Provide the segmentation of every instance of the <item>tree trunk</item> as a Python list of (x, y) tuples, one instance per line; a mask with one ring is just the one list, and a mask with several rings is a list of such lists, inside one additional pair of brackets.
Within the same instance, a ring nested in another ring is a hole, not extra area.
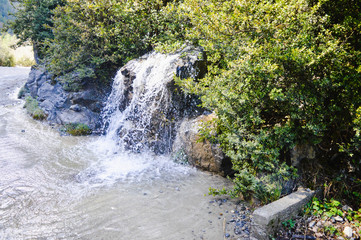
[(33, 47), (34, 57), (36, 64), (39, 64), (39, 55), (38, 48), (36, 43), (33, 43)]

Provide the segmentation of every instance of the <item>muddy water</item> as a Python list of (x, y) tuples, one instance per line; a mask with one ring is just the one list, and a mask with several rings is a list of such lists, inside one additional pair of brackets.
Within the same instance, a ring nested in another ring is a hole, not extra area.
[(32, 120), (22, 107), (23, 101), (16, 99), (17, 92), (26, 80), (29, 68), (0, 68), (0, 239), (142, 239), (146, 240), (211, 239), (223, 239), (224, 235), (223, 227), (224, 219), (228, 217), (234, 206), (231, 201), (224, 202), (222, 205), (211, 203), (214, 198), (206, 195), (209, 187), (219, 187), (229, 184), (223, 178), (200, 172), (189, 167), (176, 164), (166, 157), (156, 157), (150, 153), (136, 154), (103, 154), (102, 148), (108, 143), (96, 137), (78, 137), (60, 136), (59, 132), (46, 124)]

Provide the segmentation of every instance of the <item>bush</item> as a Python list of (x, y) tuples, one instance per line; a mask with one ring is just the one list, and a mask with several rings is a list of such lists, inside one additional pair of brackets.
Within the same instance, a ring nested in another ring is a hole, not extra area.
[(29, 96), (25, 98), (26, 102), (24, 106), (25, 107), (29, 115), (33, 117), (33, 119), (38, 120), (43, 120), (47, 118), (47, 116), (43, 110), (39, 108), (38, 103), (38, 101), (30, 96)]
[(28, 46), (24, 46), (18, 47), (15, 50), (14, 47), (18, 40), (16, 37), (10, 34), (7, 33), (0, 36), (0, 66), (8, 66), (6, 67), (21, 66), (28, 67), (34, 65), (35, 63), (33, 54), (32, 47)]
[[(215, 112), (218, 117), (215, 121), (217, 135), (213, 138), (221, 144), (224, 151), (232, 160), (233, 168), (236, 172), (234, 180), (235, 184), (234, 194), (241, 194), (246, 197), (256, 194), (267, 197), (277, 194), (279, 186), (295, 178), (295, 169), (289, 166), (288, 157), (292, 148), (298, 144), (305, 144), (317, 146), (317, 156), (325, 167), (332, 166), (331, 162), (337, 159), (336, 168), (340, 166), (347, 172), (353, 172), (360, 175), (360, 153), (361, 141), (358, 132), (360, 128), (357, 111), (361, 105), (359, 94), (361, 88), (360, 47), (357, 38), (361, 24), (357, 6), (348, 6), (342, 14), (342, 8), (338, 9), (337, 13), (327, 12), (327, 7), (338, 1), (309, 1), (305, 0), (247, 1), (228, 0), (224, 1), (186, 0), (177, 10), (187, 18), (191, 25), (186, 31), (186, 39), (204, 48), (208, 62), (208, 73), (205, 78), (197, 80), (188, 79), (179, 82), (185, 91), (201, 95), (203, 106)], [(345, 18), (332, 17), (332, 14), (347, 15)], [(347, 9), (355, 9), (354, 15), (348, 12)], [(340, 158), (334, 158), (338, 153)]]
[(78, 123), (70, 123), (65, 125), (65, 131), (69, 134), (75, 136), (80, 136), (89, 135), (93, 132), (92, 131), (86, 124)]
[(15, 66), (15, 62), (14, 57), (7, 49), (3, 48), (0, 45), (0, 66), (11, 67)]

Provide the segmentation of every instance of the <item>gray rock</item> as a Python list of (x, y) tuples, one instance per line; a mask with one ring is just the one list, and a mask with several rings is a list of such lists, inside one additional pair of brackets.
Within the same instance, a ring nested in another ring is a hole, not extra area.
[(305, 144), (303, 145), (296, 145), (291, 151), (291, 164), (296, 167), (299, 166), (301, 160), (304, 159), (314, 159), (316, 155), (315, 148), (312, 146)]
[(196, 118), (188, 119), (183, 120), (178, 130), (176, 139), (173, 145), (173, 152), (185, 151), (184, 152), (189, 163), (190, 164), (204, 170), (224, 174), (226, 170), (226, 159), (224, 154), (220, 149), (219, 145), (211, 143), (207, 140), (199, 141), (199, 131), (203, 122), (210, 121), (216, 117), (214, 113), (210, 115), (202, 115)]
[(311, 221), (308, 226), (309, 228), (313, 228), (316, 224), (316, 221)]
[(335, 221), (339, 222), (343, 222), (345, 220), (343, 218), (339, 216), (336, 216), (334, 217)]
[(353, 209), (347, 205), (344, 205), (342, 208), (343, 211), (353, 211)]
[(66, 92), (60, 82), (53, 80), (51, 75), (41, 68), (32, 68), (25, 86), (30, 96), (37, 99), (40, 108), (44, 110), (48, 116), (47, 121), (51, 124), (81, 123), (86, 124), (94, 130), (99, 125), (98, 122), (103, 102), (107, 94), (102, 90), (97, 90), (97, 88), (93, 86), (85, 86), (84, 90), (77, 92)]
[(344, 234), (346, 238), (352, 238), (353, 234), (352, 228), (348, 226), (346, 226), (343, 231), (343, 235)]

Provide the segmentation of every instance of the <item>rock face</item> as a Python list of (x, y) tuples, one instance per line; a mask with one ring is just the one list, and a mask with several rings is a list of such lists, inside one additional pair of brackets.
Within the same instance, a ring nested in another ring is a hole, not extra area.
[(176, 85), (174, 75), (182, 78), (189, 77), (196, 77), (204, 73), (196, 66), (201, 64), (205, 60), (197, 58), (201, 51), (192, 47), (188, 47), (176, 53), (167, 55), (155, 52), (152, 52), (129, 62), (119, 70), (114, 80), (112, 91), (107, 101), (104, 111), (103, 120), (104, 118), (106, 135), (112, 138), (122, 147), (126, 150), (137, 152), (146, 151), (151, 151), (158, 154), (170, 153), (176, 130), (180, 122), (183, 118), (197, 116), (203, 113), (204, 109), (197, 107), (200, 103), (199, 99), (195, 96), (185, 94), (181, 91), (180, 87)]
[(39, 103), (39, 107), (43, 109), (48, 116), (47, 121), (57, 124), (78, 123), (82, 123), (87, 125), (93, 129), (95, 129), (99, 126), (98, 122), (101, 110), (107, 93), (104, 90), (100, 90), (93, 86), (87, 86), (82, 91), (76, 92), (67, 92), (59, 82), (55, 83), (52, 81), (52, 77), (43, 69), (32, 68), (27, 82), (25, 88), (31, 97), (35, 98)]
[(202, 115), (198, 117), (189, 119), (185, 119), (181, 124), (177, 134), (177, 137), (173, 145), (174, 152), (180, 152), (184, 153), (187, 161), (192, 165), (204, 170), (212, 172), (219, 173), (223, 175), (228, 173), (230, 171), (231, 165), (230, 161), (229, 161), (221, 150), (219, 145), (212, 143), (207, 140), (198, 141), (200, 138), (199, 131), (202, 125), (202, 123), (210, 121), (216, 117), (214, 113), (209, 115)]

